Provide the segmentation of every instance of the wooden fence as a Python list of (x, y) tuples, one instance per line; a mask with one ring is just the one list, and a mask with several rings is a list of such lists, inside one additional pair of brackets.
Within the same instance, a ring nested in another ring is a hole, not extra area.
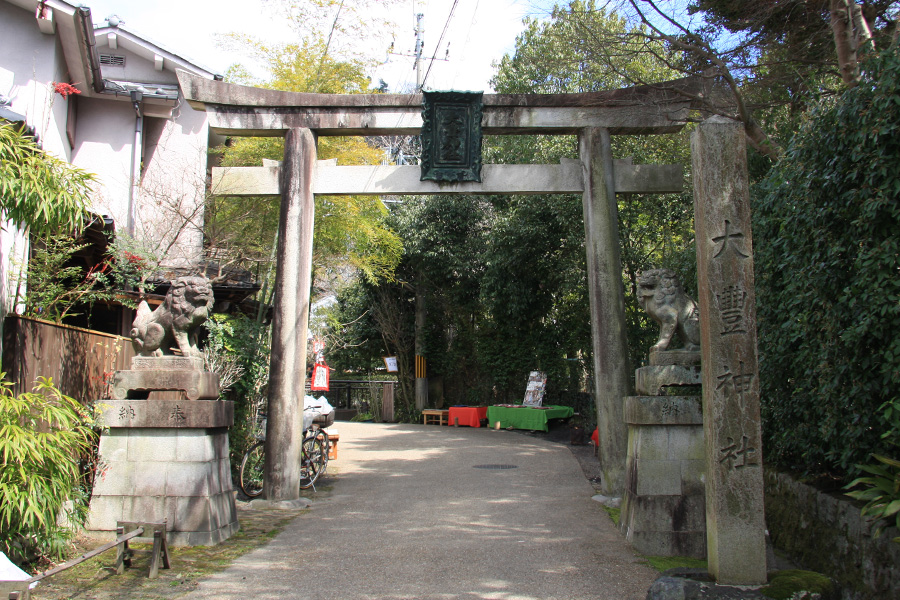
[(105, 333), (18, 316), (11, 316), (4, 319), (3, 334), (2, 369), (7, 373), (7, 378), (15, 383), (13, 390), (16, 394), (31, 390), (37, 377), (51, 377), (55, 385), (65, 394), (83, 402), (103, 398), (109, 398), (109, 384), (115, 371), (129, 368), (134, 351), (130, 339)]

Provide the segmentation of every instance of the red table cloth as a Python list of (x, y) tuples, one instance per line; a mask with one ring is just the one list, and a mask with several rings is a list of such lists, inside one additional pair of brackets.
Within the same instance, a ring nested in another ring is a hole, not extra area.
[(487, 418), (487, 407), (457, 407), (449, 406), (448, 425), (452, 426), (456, 423), (455, 419), (458, 419), (458, 424), (462, 426), (481, 427), (480, 420)]

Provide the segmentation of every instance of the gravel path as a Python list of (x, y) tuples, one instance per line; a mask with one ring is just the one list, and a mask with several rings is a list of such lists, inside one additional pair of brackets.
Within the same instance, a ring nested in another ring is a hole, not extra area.
[(206, 580), (187, 599), (285, 598), (347, 599), (486, 599), (519, 600), (543, 599), (642, 600), (657, 574), (636, 557), (599, 504), (591, 500), (594, 490), (568, 446), (510, 432), (485, 429), (341, 422), (336, 425), (340, 429), (339, 459), (330, 463), (324, 489), (311, 496), (313, 509), (299, 516), (271, 543), (236, 560), (232, 566)]

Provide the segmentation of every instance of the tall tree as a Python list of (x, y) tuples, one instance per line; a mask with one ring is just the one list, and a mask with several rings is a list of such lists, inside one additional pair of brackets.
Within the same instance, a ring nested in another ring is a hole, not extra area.
[[(502, 59), (492, 83), (499, 93), (569, 93), (598, 91), (627, 87), (637, 81), (658, 82), (678, 78), (681, 57), (658, 42), (628, 36), (630, 29), (624, 18), (596, 7), (593, 1), (573, 0), (566, 5), (556, 7), (547, 21), (528, 19), (516, 43), (515, 51)], [(631, 364), (640, 364), (652, 342), (648, 318), (636, 302), (637, 275), (644, 269), (665, 266), (677, 270), (688, 289), (694, 288), (692, 200), (688, 193), (679, 194), (618, 196), (619, 226), (626, 291), (626, 307)], [(486, 154), (497, 162), (553, 163), (562, 158), (578, 158), (577, 141), (573, 136), (493, 137)], [(613, 153), (616, 158), (631, 158), (638, 164), (690, 163), (687, 133), (662, 136), (614, 136)], [(620, 46), (603, 61), (594, 60), (594, 45), (597, 41), (597, 32), (620, 36)], [(587, 297), (584, 293), (582, 321), (589, 324)], [(575, 220), (581, 228), (580, 241), (585, 237), (579, 212)], [(580, 211), (580, 203), (572, 199), (575, 208)], [(586, 276), (581, 265), (581, 280)]]
[[(390, 278), (401, 251), (400, 240), (382, 222), (387, 211), (379, 198), (368, 196), (346, 197), (316, 197), (316, 211), (314, 261), (317, 276), (341, 275), (349, 267), (357, 269), (370, 279)], [(361, 93), (371, 91), (361, 63), (335, 60), (329, 57), (319, 60), (323, 49), (319, 43), (271, 45), (256, 40), (244, 39), (247, 48), (259, 56), (267, 58), (273, 77), (267, 82), (250, 81), (244, 70), (234, 66), (227, 75), (233, 80), (286, 91), (334, 93)], [(216, 245), (221, 252), (248, 262), (269, 262), (278, 223), (279, 199), (211, 198), (208, 207), (207, 231), (210, 245)], [(263, 159), (282, 160), (284, 142), (279, 138), (241, 138), (232, 140), (222, 153), (222, 166), (259, 166)], [(384, 153), (357, 137), (346, 138), (325, 137), (318, 139), (318, 159), (336, 158), (340, 164), (378, 164)]]
[[(616, 61), (636, 53), (643, 54), (686, 75), (701, 76), (718, 85), (703, 95), (685, 93), (708, 113), (723, 115), (742, 123), (751, 146), (764, 156), (774, 160), (795, 129), (794, 125), (778, 128), (785, 119), (776, 119), (764, 124), (766, 110), (788, 106), (794, 110), (804, 107), (810, 95), (834, 94), (841, 88), (841, 75), (848, 86), (857, 79), (860, 53), (865, 46), (874, 46), (877, 39), (890, 38), (896, 27), (890, 16), (896, 9), (896, 2), (885, 0), (868, 1), (858, 4), (849, 0), (790, 0), (786, 2), (735, 2), (728, 0), (697, 0), (687, 3), (652, 0), (618, 0), (598, 8), (593, 0), (555, 7), (554, 15), (564, 14), (581, 32), (585, 47), (581, 52), (592, 61), (614, 69)], [(626, 30), (592, 29), (591, 15), (611, 7), (629, 22)], [(629, 72), (626, 79), (635, 84), (659, 82)]]
[[(539, 368), (549, 373), (551, 401), (562, 400), (561, 390), (578, 391), (584, 382), (591, 351), (590, 319), (586, 283), (583, 212), (581, 196), (530, 196), (444, 197), (409, 199), (395, 209), (391, 221), (403, 240), (405, 251), (397, 279), (426, 287), (429, 320), (426, 343), (430, 376), (442, 376), (447, 402), (507, 401), (520, 398), (528, 371)], [(628, 83), (616, 70), (604, 69), (579, 53), (581, 33), (561, 12), (546, 23), (528, 19), (512, 53), (501, 61), (492, 85), (501, 93), (584, 92), (618, 88)], [(620, 198), (621, 234), (625, 243), (626, 285), (631, 286), (640, 270), (653, 266), (666, 266), (689, 272), (692, 234), (689, 195)], [(577, 158), (577, 140), (572, 136), (498, 136), (485, 138), (484, 163), (557, 163), (561, 157)], [(636, 162), (684, 162), (688, 155), (685, 136), (616, 139), (614, 152), (617, 157), (633, 156)], [(341, 299), (341, 323), (356, 322), (341, 329), (348, 342), (344, 357), (360, 358), (364, 335), (352, 333), (379, 329), (373, 319), (347, 309), (369, 307), (378, 299), (371, 293), (363, 303), (356, 292)], [(628, 299), (632, 353), (643, 357), (651, 344), (645, 318), (630, 294)], [(638, 53), (617, 65), (624, 72), (637, 71), (660, 80), (671, 79), (673, 71)], [(390, 298), (405, 298), (396, 305), (412, 329), (411, 289), (399, 283)], [(621, 30), (626, 25), (620, 18), (595, 12), (596, 25)], [(591, 410), (586, 401), (581, 410)]]
[(896, 455), (895, 443), (900, 437), (900, 395), (900, 339), (896, 334), (900, 321), (900, 180), (895, 166), (900, 156), (900, 139), (896, 134), (900, 118), (900, 55), (890, 49), (864, 64), (862, 84), (846, 91), (838, 100), (818, 104), (793, 140), (784, 156), (754, 190), (754, 231), (760, 347), (760, 379), (767, 460), (793, 470), (815, 475), (829, 473), (845, 478), (856, 474), (855, 464), (869, 462), (869, 454)]

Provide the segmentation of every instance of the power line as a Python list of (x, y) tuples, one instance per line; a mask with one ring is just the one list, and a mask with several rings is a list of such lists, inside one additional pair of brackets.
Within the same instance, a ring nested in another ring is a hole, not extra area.
[[(470, 37), (474, 26), (476, 22), (477, 12), (480, 4), (480, 0), (476, 0), (475, 6), (466, 35), (461, 57), (464, 60), (467, 54), (466, 51), (469, 47)], [(451, 88), (455, 88), (456, 81), (459, 74), (459, 68), (458, 66), (454, 73), (451, 83)]]
[(422, 80), (421, 85), (423, 88), (429, 74), (436, 58), (437, 53), (441, 45), (442, 40), (448, 29), (450, 21), (452, 18), (459, 0), (454, 0), (453, 4), (449, 13), (442, 32), (436, 45), (434, 53), (429, 63), (428, 69), (425, 74)]

